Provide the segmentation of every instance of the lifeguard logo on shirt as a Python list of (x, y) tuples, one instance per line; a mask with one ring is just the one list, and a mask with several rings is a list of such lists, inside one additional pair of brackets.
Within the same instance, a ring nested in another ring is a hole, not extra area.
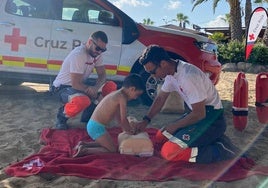
[(96, 63), (99, 58), (94, 58), (93, 62), (85, 62), (85, 64), (90, 65), (92, 65)]
[(182, 137), (183, 140), (189, 141), (190, 139), (190, 135), (188, 134), (183, 134)]

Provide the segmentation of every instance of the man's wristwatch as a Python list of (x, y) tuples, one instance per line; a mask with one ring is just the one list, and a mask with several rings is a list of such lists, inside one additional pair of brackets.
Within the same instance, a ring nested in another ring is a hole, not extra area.
[(151, 120), (146, 114), (143, 118), (143, 120), (146, 120), (149, 124), (151, 121)]

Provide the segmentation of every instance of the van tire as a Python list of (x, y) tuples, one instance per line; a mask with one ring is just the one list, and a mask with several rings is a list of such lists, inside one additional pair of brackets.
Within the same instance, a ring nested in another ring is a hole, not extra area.
[(143, 72), (145, 73), (141, 74), (143, 81), (145, 85), (145, 90), (143, 94), (141, 95), (141, 99), (143, 104), (149, 106), (151, 106), (156, 95), (157, 89), (157, 80), (149, 74), (147, 72)]
[(140, 97), (142, 104), (149, 106), (151, 106), (156, 95), (158, 82), (157, 81), (156, 79), (152, 77), (149, 73), (146, 72), (141, 64), (137, 60), (133, 66), (130, 72), (133, 73), (139, 74), (142, 78), (145, 88), (145, 90), (141, 96)]
[(16, 79), (1, 79), (0, 81), (1, 85), (5, 85), (18, 86), (22, 84), (23, 82), (23, 81)]

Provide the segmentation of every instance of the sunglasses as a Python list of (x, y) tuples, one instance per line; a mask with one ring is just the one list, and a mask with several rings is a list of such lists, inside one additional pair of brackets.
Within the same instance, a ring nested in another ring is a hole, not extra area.
[(101, 52), (105, 52), (107, 49), (106, 48), (104, 49), (98, 46), (96, 42), (93, 40), (91, 41), (93, 42), (95, 46), (95, 50)]
[(156, 74), (156, 72), (159, 67), (159, 65), (155, 66), (156, 67), (152, 70), (150, 71), (146, 71), (151, 74)]

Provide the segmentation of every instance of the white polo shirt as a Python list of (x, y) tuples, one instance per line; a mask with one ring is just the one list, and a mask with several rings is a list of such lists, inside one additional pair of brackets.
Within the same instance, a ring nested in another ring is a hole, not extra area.
[(76, 73), (83, 74), (83, 77), (85, 81), (90, 75), (93, 71), (94, 68), (98, 66), (103, 66), (103, 59), (101, 55), (95, 58), (91, 57), (86, 50), (86, 48), (85, 44), (81, 44), (83, 45), (77, 47), (71, 51), (65, 59), (57, 76), (53, 83), (54, 87), (58, 87), (61, 85), (70, 85), (71, 87), (71, 74), (69, 73)]
[(177, 68), (177, 72), (173, 75), (166, 75), (163, 86), (161, 88), (164, 92), (168, 92), (177, 91), (184, 100), (190, 109), (192, 109), (192, 104), (200, 102), (204, 100), (206, 105), (214, 106), (214, 109), (219, 109), (223, 108), (219, 95), (215, 87), (209, 78), (197, 67), (191, 64), (181, 61), (179, 61)]

